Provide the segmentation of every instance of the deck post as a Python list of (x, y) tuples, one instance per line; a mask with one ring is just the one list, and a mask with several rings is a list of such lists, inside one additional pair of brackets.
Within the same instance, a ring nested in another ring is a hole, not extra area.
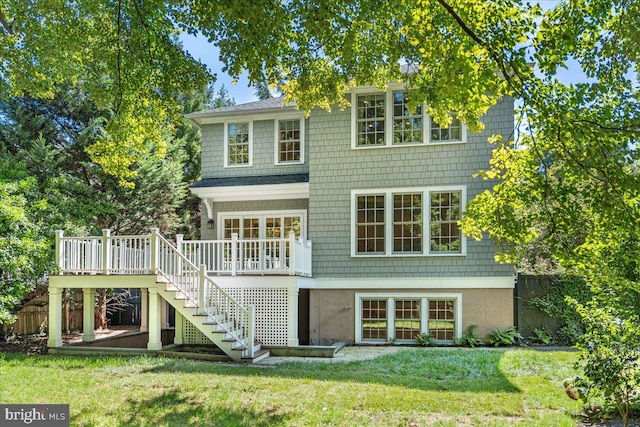
[(198, 292), (198, 303), (197, 314), (205, 314), (206, 302), (205, 284), (206, 284), (206, 264), (200, 264), (199, 269)]
[(48, 333), (49, 335), (47, 345), (49, 348), (62, 346), (62, 288), (55, 288), (50, 286), (48, 290), (49, 294), (49, 306)]
[(296, 244), (296, 237), (295, 233), (292, 229), (289, 233), (289, 275), (295, 275), (295, 263), (297, 254), (296, 253), (295, 242)]
[(175, 312), (175, 329), (174, 344), (179, 345), (183, 344), (184, 339), (183, 336), (184, 322), (184, 318), (182, 314), (177, 310)]
[(255, 317), (255, 305), (247, 305), (248, 315), (248, 332), (247, 339), (248, 357), (254, 357), (255, 333), (256, 324)]
[(287, 340), (287, 345), (290, 347), (296, 347), (299, 345), (298, 332), (298, 317), (299, 313), (298, 306), (298, 300), (299, 292), (296, 284), (288, 289), (287, 296), (287, 329), (288, 333)]
[(238, 234), (233, 232), (232, 236), (231, 259), (231, 273), (232, 277), (237, 275), (238, 253)]
[(147, 348), (149, 350), (159, 350), (162, 348), (161, 335), (161, 328), (160, 311), (161, 313), (160, 302), (161, 299), (156, 288), (154, 287), (148, 289), (149, 295), (149, 334)]
[(148, 332), (148, 289), (146, 288), (140, 288), (141, 308), (140, 315), (141, 317), (140, 332)]
[[(183, 234), (176, 234), (176, 247), (178, 254), (183, 255), (183, 247), (182, 249), (184, 237)], [(182, 274), (182, 259), (179, 255), (179, 257), (177, 257), (177, 269), (176, 267), (177, 274)]]
[(91, 288), (83, 288), (83, 342), (91, 342), (95, 341), (95, 318), (94, 314), (95, 310), (95, 289)]
[(151, 274), (157, 274), (157, 269), (159, 256), (158, 251), (158, 228), (150, 228), (151, 235), (150, 240), (150, 252), (151, 250), (150, 264)]
[(57, 230), (56, 233), (55, 246), (55, 250), (56, 264), (60, 270), (59, 273), (61, 275), (63, 274), (64, 264), (64, 247), (62, 241), (64, 234), (63, 230)]
[(110, 229), (102, 229), (102, 260), (103, 274), (107, 275), (109, 274), (109, 270), (111, 266), (111, 250)]

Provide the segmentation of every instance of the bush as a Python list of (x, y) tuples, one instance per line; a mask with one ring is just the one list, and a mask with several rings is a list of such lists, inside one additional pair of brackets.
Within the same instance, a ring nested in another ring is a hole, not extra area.
[(489, 334), (488, 342), (496, 347), (501, 346), (506, 346), (515, 345), (518, 341), (522, 339), (521, 334), (513, 327), (508, 327), (507, 329), (501, 330), (497, 328), (493, 329)]
[(424, 347), (428, 346), (433, 342), (434, 338), (430, 334), (422, 332), (424, 333), (415, 336), (416, 343), (420, 346), (424, 346)]
[(541, 326), (541, 328), (535, 328), (532, 330), (532, 334), (529, 338), (533, 343), (537, 343), (541, 344), (548, 345), (552, 342), (552, 335), (550, 330), (546, 326)]
[(575, 385), (583, 396), (588, 400), (594, 399), (603, 401), (605, 411), (617, 410), (622, 418), (625, 427), (633, 404), (637, 405), (640, 399), (639, 391), (640, 381), (640, 331), (639, 324), (640, 318), (636, 315), (629, 315), (625, 318), (610, 307), (600, 307), (594, 302), (584, 305), (572, 302), (581, 317), (586, 329), (585, 333), (579, 340), (577, 344), (584, 351), (575, 367), (583, 370), (584, 376), (576, 378)]
[(469, 325), (465, 330), (461, 338), (456, 340), (456, 344), (463, 346), (472, 348), (483, 344), (483, 341), (475, 335), (475, 329), (479, 326), (474, 324), (475, 325)]

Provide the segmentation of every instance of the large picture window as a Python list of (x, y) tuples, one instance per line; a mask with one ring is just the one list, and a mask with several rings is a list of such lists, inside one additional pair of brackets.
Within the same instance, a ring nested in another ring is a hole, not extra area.
[(423, 333), (431, 335), (436, 342), (451, 343), (461, 335), (461, 302), (462, 298), (461, 294), (356, 294), (356, 307), (357, 311), (356, 326), (356, 342), (386, 342), (390, 340), (402, 342), (414, 342), (417, 336)]
[(453, 112), (453, 121), (449, 126), (444, 127), (434, 121), (432, 117), (426, 114), (424, 106), (414, 107), (411, 103), (410, 93), (406, 90), (401, 90), (392, 87), (385, 92), (365, 92), (355, 91), (352, 95), (352, 148), (370, 148), (427, 144), (460, 143), (466, 142), (466, 129)]
[(405, 256), (428, 255), (464, 255), (466, 251), (466, 242), (458, 224), (462, 217), (462, 211), (466, 202), (466, 191), (464, 186), (443, 188), (419, 188), (352, 191), (352, 221), (353, 226), (352, 239), (352, 256)]

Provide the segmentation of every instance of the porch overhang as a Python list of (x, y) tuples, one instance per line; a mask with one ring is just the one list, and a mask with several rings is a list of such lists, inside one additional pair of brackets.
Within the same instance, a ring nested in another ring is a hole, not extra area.
[(290, 175), (280, 175), (216, 178), (206, 178), (194, 184), (190, 187), (191, 192), (203, 200), (209, 212), (209, 218), (212, 214), (211, 203), (218, 202), (241, 201), (270, 200), (303, 199), (309, 198), (309, 174), (292, 174)]

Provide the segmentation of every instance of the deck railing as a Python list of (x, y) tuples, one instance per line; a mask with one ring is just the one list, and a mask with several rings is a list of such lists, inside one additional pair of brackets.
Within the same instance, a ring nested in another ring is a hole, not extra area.
[(56, 258), (61, 274), (70, 273), (115, 274), (158, 274), (163, 276), (181, 293), (196, 306), (199, 314), (206, 315), (228, 334), (246, 347), (245, 356), (253, 357), (255, 336), (255, 312), (252, 306), (244, 307), (207, 276), (207, 268), (203, 263), (198, 266), (178, 251), (175, 247), (159, 234), (157, 229), (152, 229), (150, 235), (134, 236), (111, 236), (109, 230), (103, 230), (102, 237), (65, 237), (62, 231), (56, 233)]
[(236, 274), (284, 274), (306, 276), (311, 276), (312, 272), (311, 268), (312, 252), (311, 242), (297, 238), (292, 230), (287, 239), (239, 239), (238, 234), (234, 233), (231, 240), (209, 240), (191, 241), (183, 240), (181, 235), (176, 235), (176, 246), (179, 252), (196, 265), (205, 264), (209, 273), (238, 275)]

